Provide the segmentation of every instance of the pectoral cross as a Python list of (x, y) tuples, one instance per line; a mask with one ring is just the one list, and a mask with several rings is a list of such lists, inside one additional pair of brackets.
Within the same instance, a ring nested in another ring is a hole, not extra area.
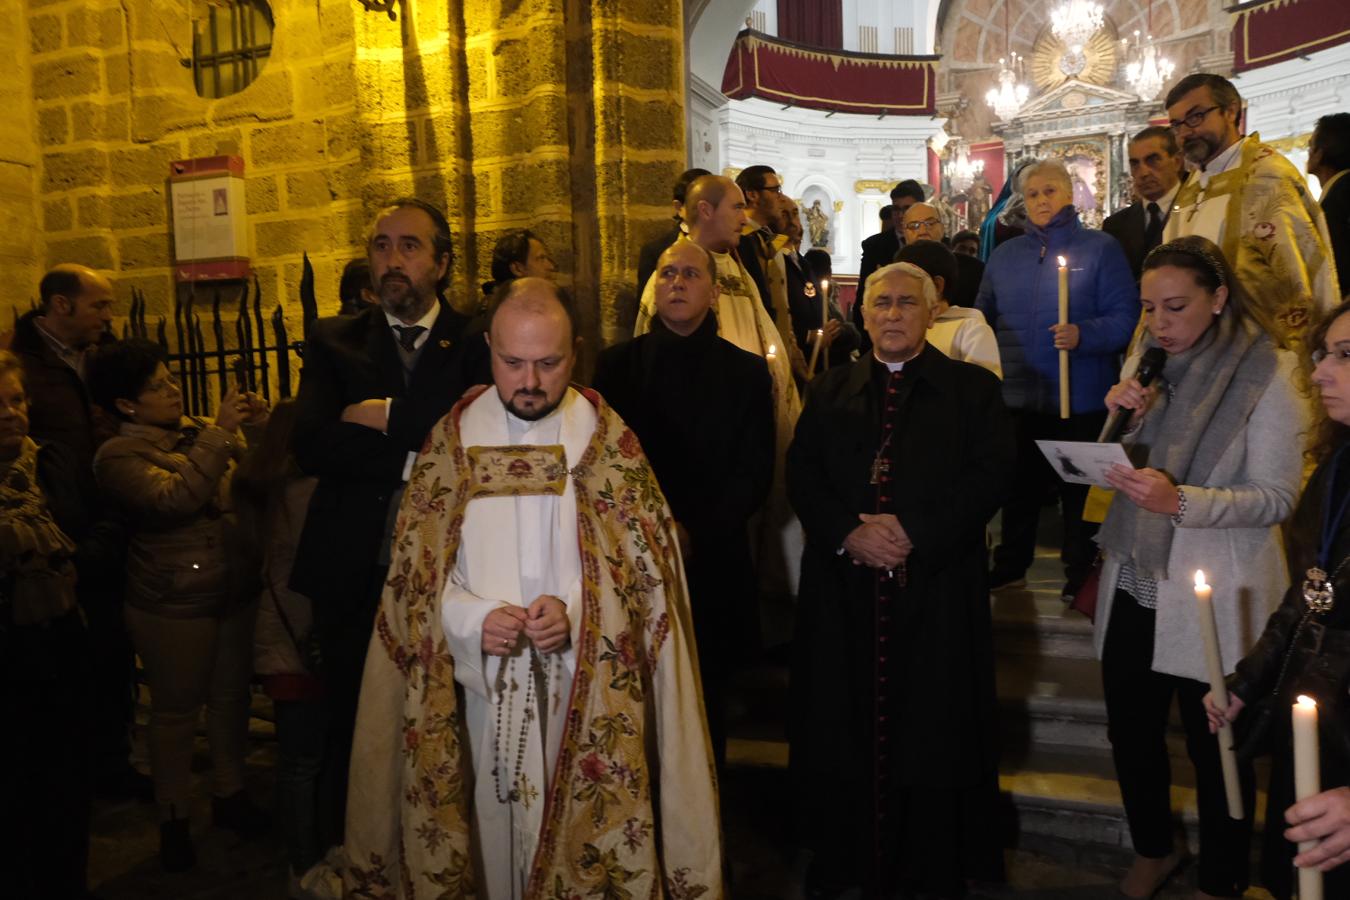
[(889, 473), (889, 460), (878, 455), (871, 464), (870, 475), (870, 484), (875, 485), (880, 484), (883, 476)]

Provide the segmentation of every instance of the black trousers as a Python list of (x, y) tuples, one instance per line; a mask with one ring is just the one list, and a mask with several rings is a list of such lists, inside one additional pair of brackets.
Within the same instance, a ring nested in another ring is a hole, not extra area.
[(344, 832), (349, 770), (360, 691), (366, 656), (388, 567), (376, 566), (371, 569), (364, 590), (337, 603), (326, 603), (315, 597), (313, 608), (322, 659), (320, 673), (324, 683), (323, 714), (326, 721), (326, 751), (318, 778), (318, 834), (343, 836)]
[(1173, 827), (1170, 800), (1171, 770), (1165, 735), (1173, 697), (1178, 698), (1189, 756), (1195, 769), (1200, 831), (1198, 889), (1217, 896), (1240, 896), (1248, 885), (1254, 786), (1250, 764), (1239, 764), (1245, 818), (1236, 821), (1229, 817), (1216, 736), (1209, 733), (1202, 700), (1209, 687), (1200, 681), (1158, 673), (1151, 669), (1156, 611), (1140, 607), (1132, 595), (1116, 592), (1102, 657), (1102, 673), (1113, 757), (1134, 847), (1139, 856), (1160, 859), (1173, 851)]
[(1062, 421), (1057, 415), (1013, 410), (1017, 450), (1016, 472), (1008, 499), (1002, 511), (1001, 539), (993, 554), (993, 569), (1001, 575), (1019, 576), (1025, 573), (1033, 561), (1040, 514), (1044, 498), (1051, 489), (1058, 490), (1064, 527), (1061, 555), (1067, 580), (1074, 585), (1081, 583), (1095, 560), (1096, 548), (1093, 538), (1098, 526), (1081, 520), (1088, 487), (1062, 481), (1035, 444), (1036, 440), (1095, 441), (1105, 421), (1106, 411), (1078, 414)]

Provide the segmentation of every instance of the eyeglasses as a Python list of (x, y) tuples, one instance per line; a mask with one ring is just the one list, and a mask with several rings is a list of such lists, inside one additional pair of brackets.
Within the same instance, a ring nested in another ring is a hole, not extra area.
[(1341, 347), (1329, 351), (1323, 348), (1319, 348), (1312, 351), (1310, 355), (1312, 363), (1316, 366), (1320, 364), (1324, 359), (1330, 358), (1335, 365), (1344, 365), (1350, 362), (1350, 348), (1346, 347)]
[(762, 190), (775, 193), (782, 194), (782, 187), (781, 183), (776, 185), (766, 185)]
[(173, 376), (147, 384), (141, 393), (146, 393), (165, 394), (171, 391), (178, 391), (180, 388), (180, 383), (177, 378)]
[(936, 218), (930, 218), (903, 224), (904, 228), (909, 231), (916, 232), (922, 229), (930, 229), (940, 224), (940, 220)]
[(1174, 131), (1180, 129), (1184, 125), (1189, 128), (1194, 129), (1198, 127), (1203, 121), (1207, 115), (1215, 110), (1222, 108), (1220, 105), (1215, 105), (1205, 109), (1193, 111), (1179, 120), (1170, 120), (1169, 125)]

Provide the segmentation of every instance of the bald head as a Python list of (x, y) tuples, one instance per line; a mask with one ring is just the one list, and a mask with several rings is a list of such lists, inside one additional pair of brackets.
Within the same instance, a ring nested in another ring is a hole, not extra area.
[(556, 409), (565, 396), (576, 359), (575, 321), (570, 302), (554, 283), (544, 278), (527, 277), (515, 280), (500, 290), (490, 310), (487, 340), (489, 344), (494, 385), (504, 406), (516, 417), (529, 421), (544, 418)]
[(909, 244), (921, 240), (941, 241), (945, 234), (937, 209), (929, 203), (921, 202), (912, 205), (905, 211), (902, 224), (905, 243)]
[(743, 193), (733, 180), (722, 176), (710, 175), (698, 178), (690, 185), (687, 193), (684, 218), (689, 228), (691, 239), (705, 248), (717, 252), (727, 252), (739, 239), (740, 230), (745, 220), (745, 201)]
[(64, 263), (54, 267), (45, 274), (40, 283), (39, 290), (44, 327), (62, 342), (75, 349), (82, 349), (97, 342), (110, 326), (113, 302), (113, 285), (106, 277), (83, 265)]

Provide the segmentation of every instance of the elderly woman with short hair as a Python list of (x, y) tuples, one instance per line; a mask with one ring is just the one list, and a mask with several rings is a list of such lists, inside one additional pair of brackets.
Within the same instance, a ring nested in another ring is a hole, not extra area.
[[(1064, 526), (1061, 556), (1066, 576), (1065, 597), (1077, 592), (1097, 554), (1092, 538), (1096, 528), (1081, 520), (1088, 487), (1061, 482), (1037, 448), (1037, 439), (1095, 441), (1106, 419), (1103, 397), (1116, 380), (1120, 360), (1139, 317), (1138, 294), (1126, 255), (1112, 236), (1084, 227), (1074, 206), (1071, 176), (1061, 162), (1050, 158), (1025, 167), (1019, 176), (1028, 220), (1026, 233), (997, 246), (988, 260), (976, 305), (995, 332), (1003, 368), (1003, 397), (1015, 420), (1018, 458), (1013, 494), (1003, 509), (1001, 543), (995, 548), (990, 583), (992, 589), (1023, 586), (1034, 554), (1040, 509), (1047, 490), (1058, 489)], [(1058, 325), (1058, 261), (1062, 255), (1068, 264), (1069, 324)], [(1060, 419), (1059, 351), (1069, 353), (1070, 417)]]

